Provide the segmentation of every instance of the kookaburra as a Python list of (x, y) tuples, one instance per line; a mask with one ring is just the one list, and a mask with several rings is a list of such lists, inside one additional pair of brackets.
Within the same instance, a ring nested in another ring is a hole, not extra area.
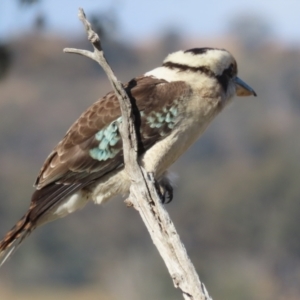
[[(237, 65), (235, 60), (229, 52), (223, 49), (207, 48), (196, 48), (183, 51), (179, 51), (168, 55), (161, 66), (146, 73), (142, 76), (133, 79), (125, 85), (126, 92), (137, 109), (136, 125), (139, 138), (139, 162), (148, 172), (152, 172), (163, 190), (172, 194), (171, 184), (168, 178), (167, 170), (198, 138), (212, 120), (232, 99), (235, 95), (240, 96), (256, 95), (253, 89), (240, 79), (237, 75)], [(9, 257), (20, 243), (38, 226), (69, 214), (84, 206), (90, 200), (100, 204), (119, 194), (125, 194), (129, 192), (130, 181), (124, 169), (122, 142), (118, 126), (122, 119), (118, 100), (114, 92), (110, 92), (88, 108), (70, 128), (64, 137), (49, 155), (42, 167), (35, 183), (35, 188), (28, 211), (4, 238), (0, 243), (0, 265)]]

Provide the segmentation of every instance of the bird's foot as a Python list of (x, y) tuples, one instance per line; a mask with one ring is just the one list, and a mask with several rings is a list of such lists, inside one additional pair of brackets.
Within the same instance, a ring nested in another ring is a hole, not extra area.
[(167, 176), (163, 176), (157, 183), (157, 190), (159, 193), (163, 204), (167, 204), (171, 202), (173, 199), (173, 187), (170, 178)]

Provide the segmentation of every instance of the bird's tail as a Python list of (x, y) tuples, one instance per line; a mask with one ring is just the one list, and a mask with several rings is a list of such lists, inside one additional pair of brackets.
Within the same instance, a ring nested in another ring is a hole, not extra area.
[(33, 229), (32, 223), (29, 219), (28, 214), (25, 214), (20, 220), (5, 236), (3, 240), (0, 243), (0, 268), (8, 258), (13, 254), (24, 239), (30, 234)]

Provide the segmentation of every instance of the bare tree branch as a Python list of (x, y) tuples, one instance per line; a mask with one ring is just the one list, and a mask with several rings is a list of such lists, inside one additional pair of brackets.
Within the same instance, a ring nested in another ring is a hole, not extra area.
[(80, 7), (78, 16), (83, 23), (85, 27), (88, 37), (94, 48), (93, 52), (83, 50), (66, 48), (63, 52), (79, 54), (91, 58), (99, 63), (106, 73), (120, 103), (122, 115), (121, 133), (122, 135), (124, 156), (125, 168), (131, 180), (131, 185), (129, 198), (126, 202), (134, 206), (139, 212), (149, 232), (154, 243), (162, 257), (167, 267), (175, 287), (181, 289), (184, 299), (195, 300), (212, 300), (209, 295), (204, 285), (200, 281), (195, 269), (188, 256), (185, 249), (167, 212), (162, 205), (161, 201), (156, 189), (155, 180), (153, 174), (147, 172), (138, 165), (138, 143), (135, 129), (133, 112), (131, 102), (122, 85), (117, 79), (104, 56), (99, 36), (94, 32), (84, 13)]

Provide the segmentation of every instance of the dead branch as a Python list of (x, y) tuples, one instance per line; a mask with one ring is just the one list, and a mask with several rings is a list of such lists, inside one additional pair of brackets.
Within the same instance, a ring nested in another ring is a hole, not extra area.
[(204, 285), (200, 281), (195, 269), (188, 256), (185, 249), (167, 212), (164, 208), (155, 187), (155, 180), (152, 174), (140, 167), (138, 163), (138, 146), (134, 123), (134, 120), (131, 102), (122, 85), (117, 79), (109, 65), (105, 59), (99, 36), (93, 30), (85, 15), (84, 11), (80, 7), (78, 15), (85, 27), (88, 38), (94, 48), (93, 52), (85, 50), (66, 48), (63, 52), (79, 54), (90, 58), (99, 63), (106, 73), (111, 84), (119, 100), (122, 114), (121, 134), (122, 134), (124, 156), (125, 168), (131, 180), (131, 185), (128, 203), (132, 204), (139, 212), (148, 230), (153, 241), (164, 261), (167, 267), (175, 287), (181, 289), (184, 299), (203, 300), (212, 300), (209, 295)]

